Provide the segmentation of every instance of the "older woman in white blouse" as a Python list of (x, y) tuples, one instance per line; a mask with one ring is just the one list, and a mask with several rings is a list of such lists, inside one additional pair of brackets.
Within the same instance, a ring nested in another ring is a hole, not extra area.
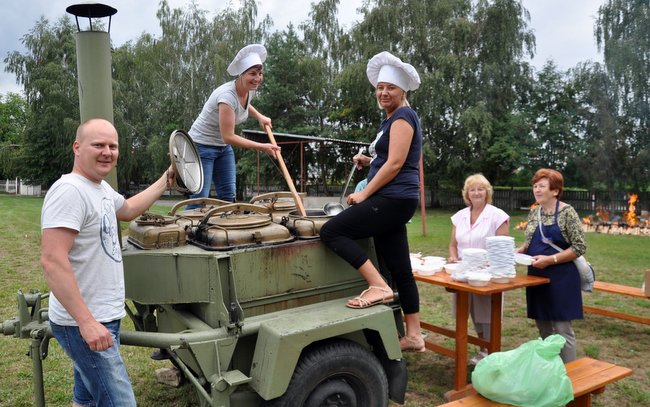
[[(448, 262), (457, 262), (461, 260), (462, 250), (470, 248), (486, 249), (486, 238), (492, 236), (509, 236), (509, 216), (502, 210), (492, 205), (493, 189), (488, 180), (481, 174), (475, 174), (468, 177), (465, 181), (462, 193), (464, 201), (467, 207), (459, 211), (451, 217), (452, 225), (452, 232), (449, 247), (449, 255)], [(471, 294), (470, 299), (470, 314), (478, 337), (489, 340), (490, 336), (490, 324), (491, 302), (490, 296), (477, 295)], [(487, 355), (487, 349), (481, 349), (479, 353), (470, 360), (470, 364), (475, 364)]]

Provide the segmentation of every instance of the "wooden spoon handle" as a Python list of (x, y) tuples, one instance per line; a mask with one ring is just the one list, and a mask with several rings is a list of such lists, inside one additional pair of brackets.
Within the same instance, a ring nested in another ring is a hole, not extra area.
[[(280, 151), (275, 151), (276, 158), (279, 164), (282, 171), (284, 177), (293, 196), (297, 208), (301, 216), (306, 216), (306, 212), (303, 205), (302, 201), (297, 191), (289, 174), (288, 170), (284, 161), (281, 155)], [(265, 128), (266, 131), (270, 140), (271, 144), (277, 146), (276, 141), (272, 132), (270, 126), (266, 125)]]

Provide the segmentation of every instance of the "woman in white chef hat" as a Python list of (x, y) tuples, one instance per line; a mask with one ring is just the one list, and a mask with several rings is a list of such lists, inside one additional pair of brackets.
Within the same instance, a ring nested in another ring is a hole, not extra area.
[(281, 148), (269, 143), (258, 143), (235, 134), (235, 126), (247, 120), (249, 115), (257, 120), (263, 129), (267, 125), (271, 127), (271, 119), (257, 111), (250, 102), (263, 80), (263, 63), (268, 55), (265, 46), (258, 44), (244, 46), (236, 55), (227, 69), (228, 73), (237, 78), (220, 86), (212, 92), (199, 115), (190, 128), (189, 134), (195, 143), (199, 153), (205, 178), (202, 191), (190, 197), (208, 197), (212, 182), (214, 181), (217, 199), (234, 202), (236, 187), (236, 170), (233, 146), (258, 150), (273, 156), (275, 151)]
[(380, 124), (376, 138), (369, 148), (370, 157), (358, 154), (353, 158), (357, 166), (370, 166), (365, 189), (347, 196), (349, 207), (323, 225), (319, 235), (326, 245), (359, 271), (370, 286), (358, 296), (348, 301), (347, 306), (353, 308), (364, 308), (393, 302), (395, 298), (393, 290), (370, 260), (365, 251), (354, 241), (373, 236), (377, 254), (387, 266), (392, 282), (396, 286), (405, 319), (406, 335), (399, 341), (403, 351), (423, 352), (425, 347), (420, 328), (419, 311), (419, 292), (412, 273), (406, 229), (406, 224), (414, 214), (419, 201), (419, 166), (422, 144), (421, 130), (418, 115), (409, 105), (406, 92), (418, 89), (420, 82), (419, 75), (413, 66), (402, 61), (388, 52), (381, 52), (370, 59), (367, 66), (367, 76), (374, 88), (377, 102), (387, 117)]

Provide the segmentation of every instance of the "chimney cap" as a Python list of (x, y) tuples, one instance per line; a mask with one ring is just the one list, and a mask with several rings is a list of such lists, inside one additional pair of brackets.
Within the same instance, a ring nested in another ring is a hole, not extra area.
[(76, 4), (68, 6), (66, 9), (67, 12), (76, 16), (76, 17), (99, 18), (108, 17), (113, 15), (117, 13), (117, 9), (105, 4), (90, 2), (86, 2), (84, 3)]
[(81, 30), (79, 23), (79, 17), (85, 17), (89, 19), (90, 31), (93, 31), (92, 20), (94, 18), (98, 18), (109, 17), (108, 32), (110, 32), (111, 21), (112, 15), (116, 14), (117, 10), (110, 6), (98, 3), (88, 2), (68, 6), (66, 9), (67, 12), (74, 15), (79, 33)]

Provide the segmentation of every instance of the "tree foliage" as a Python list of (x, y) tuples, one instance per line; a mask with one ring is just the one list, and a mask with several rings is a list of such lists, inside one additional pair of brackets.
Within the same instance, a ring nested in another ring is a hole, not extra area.
[(69, 172), (72, 166), (71, 148), (79, 118), (79, 107), (76, 74), (76, 57), (74, 35), (76, 30), (69, 18), (63, 17), (54, 24), (50, 24), (48, 20), (41, 18), (30, 32), (22, 37), (22, 41), (28, 51), (25, 55), (14, 51), (5, 58), (6, 70), (15, 74), (18, 80), (23, 86), (26, 99), (30, 112), (23, 136), (23, 154), (17, 175), (34, 183), (49, 185), (53, 182), (64, 172)]
[[(167, 0), (161, 0), (157, 15), (162, 33), (159, 38), (147, 33), (113, 50), (113, 77), (115, 124), (121, 137), (118, 179), (121, 186), (151, 182), (168, 164), (168, 135), (175, 129), (188, 130), (212, 90), (232, 78), (225, 71), (233, 55), (246, 43), (265, 43), (269, 54), (265, 64), (265, 81), (253, 102), (257, 109), (274, 120), (274, 131), (371, 142), (382, 117), (366, 75), (366, 61), (375, 54), (386, 49), (415, 66), (421, 76), (422, 86), (407, 97), (421, 118), (424, 140), (425, 179), (429, 187), (458, 187), (469, 173), (482, 172), (496, 185), (528, 185), (532, 173), (539, 167), (553, 167), (564, 172), (569, 185), (590, 188), (648, 188), (650, 161), (648, 76), (650, 49), (647, 0), (608, 0), (600, 9), (594, 33), (605, 54), (605, 65), (582, 63), (564, 73), (551, 60), (537, 73), (526, 60), (534, 54), (535, 38), (528, 26), (530, 16), (519, 0), (366, 0), (360, 8), (361, 20), (348, 29), (341, 26), (337, 17), (340, 0), (322, 0), (312, 3), (308, 20), (274, 32), (269, 16), (258, 16), (258, 2), (245, 0), (211, 15), (192, 1), (185, 8), (171, 8)], [(72, 158), (69, 149), (78, 119), (74, 28), (66, 17), (52, 24), (42, 18), (23, 39), (28, 53), (11, 52), (4, 61), (25, 88), (25, 124), (16, 126), (22, 144), (20, 166), (11, 168), (20, 176), (47, 185), (70, 168)], [(310, 144), (302, 151), (307, 167), (307, 183), (325, 185), (341, 182), (346, 177), (352, 152), (337, 146)], [(252, 151), (237, 149), (238, 185), (257, 183), (258, 158), (264, 184), (284, 184), (274, 162)], [(293, 175), (299, 172), (298, 150), (286, 145), (282, 152)], [(0, 116), (3, 133), (0, 143), (17, 137), (14, 130), (6, 130)], [(239, 128), (257, 128), (257, 123), (249, 122)]]
[(650, 177), (650, 96), (650, 13), (650, 3), (645, 0), (609, 0), (599, 8), (596, 29), (596, 37), (598, 45), (602, 49), (609, 79), (613, 85), (615, 99), (617, 103), (619, 120), (614, 130), (621, 134), (616, 138), (625, 142), (625, 154), (620, 158), (623, 166), (629, 169), (625, 174), (625, 178), (637, 189), (647, 188)]
[(15, 93), (9, 93), (6, 95), (0, 95), (0, 179), (5, 179), (16, 175), (22, 159), (25, 144), (23, 138), (29, 119), (29, 108), (24, 97)]

